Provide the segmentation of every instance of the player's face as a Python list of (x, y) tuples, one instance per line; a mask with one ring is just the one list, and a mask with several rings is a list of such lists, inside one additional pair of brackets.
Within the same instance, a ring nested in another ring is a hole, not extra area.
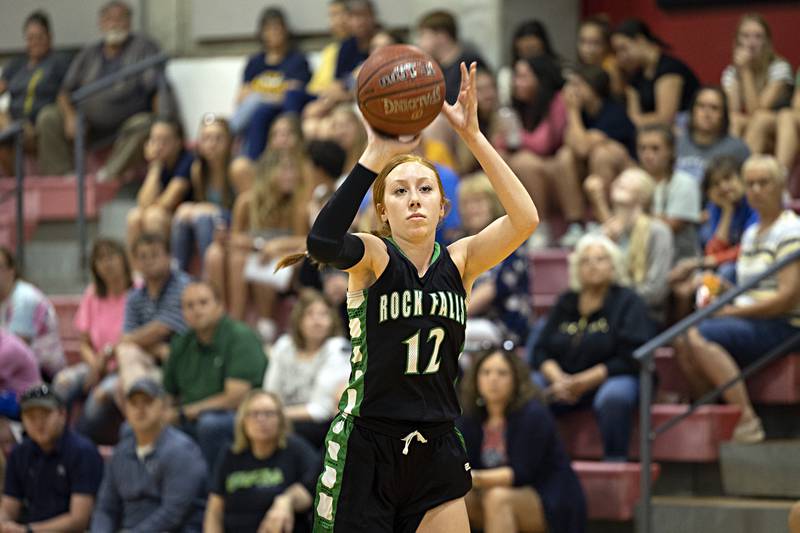
[(493, 221), (493, 217), (491, 201), (485, 194), (468, 194), (462, 196), (459, 201), (459, 211), (464, 229), (468, 235), (473, 235), (479, 232), (487, 226)]
[(723, 108), (723, 100), (721, 96), (716, 90), (701, 90), (696, 99), (692, 110), (693, 116), (693, 123), (696, 130), (706, 133), (720, 133), (724, 109)]
[(577, 50), (580, 61), (585, 64), (590, 65), (600, 65), (604, 59), (605, 51), (605, 47), (602, 30), (596, 24), (584, 24), (579, 31)]
[(603, 246), (599, 244), (593, 244), (586, 247), (578, 259), (578, 273), (581, 284), (584, 288), (595, 288), (609, 285), (613, 280), (613, 267), (611, 258)]
[(301, 318), (300, 329), (302, 335), (305, 340), (307, 345), (319, 345), (328, 337), (331, 329), (331, 315), (328, 306), (322, 301), (317, 300), (310, 304), (305, 310)]
[(506, 404), (510, 402), (514, 386), (514, 381), (513, 370), (501, 353), (498, 352), (491, 355), (483, 361), (477, 375), (477, 389), (480, 396), (486, 403), (497, 404)]
[(250, 402), (247, 408), (244, 418), (244, 431), (251, 442), (266, 443), (276, 440), (278, 436), (280, 417), (280, 413), (276, 404), (271, 397), (259, 395)]
[(640, 134), (637, 140), (637, 150), (639, 159), (643, 168), (652, 175), (662, 175), (669, 167), (672, 154), (668, 144), (661, 133), (654, 131)]
[(415, 162), (409, 162), (398, 165), (387, 175), (383, 201), (379, 207), (382, 222), (388, 222), (394, 235), (400, 235), (407, 238), (418, 238), (434, 234), (438, 222), (444, 215), (444, 208), (442, 204), (442, 196), (434, 172), (426, 166)]
[(514, 97), (519, 100), (525, 102), (531, 102), (535, 96), (538, 86), (538, 80), (535, 74), (526, 61), (518, 61), (515, 65), (513, 80), (513, 87)]

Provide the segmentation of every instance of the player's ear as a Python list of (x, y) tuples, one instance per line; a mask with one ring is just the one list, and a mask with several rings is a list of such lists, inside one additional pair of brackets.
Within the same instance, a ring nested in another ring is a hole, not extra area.
[(377, 203), (376, 205), (376, 209), (378, 213), (379, 218), (382, 223), (388, 223), (388, 217), (386, 213), (386, 209), (382, 203)]

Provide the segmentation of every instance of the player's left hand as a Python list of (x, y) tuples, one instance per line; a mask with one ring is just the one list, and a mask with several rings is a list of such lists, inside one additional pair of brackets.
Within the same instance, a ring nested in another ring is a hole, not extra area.
[(477, 63), (473, 61), (468, 69), (463, 61), (460, 66), (461, 70), (461, 83), (457, 101), (453, 105), (443, 102), (442, 111), (454, 130), (462, 137), (467, 136), (476, 135), (480, 132), (478, 123), (477, 106), (477, 94), (476, 83)]

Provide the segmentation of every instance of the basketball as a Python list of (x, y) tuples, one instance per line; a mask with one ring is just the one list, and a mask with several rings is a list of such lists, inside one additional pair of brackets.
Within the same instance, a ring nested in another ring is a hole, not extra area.
[(357, 99), (360, 110), (367, 121), (376, 131), (390, 136), (415, 135), (431, 123), (440, 112), (445, 95), (445, 85), (443, 73), (437, 63), (427, 54), (417, 47), (408, 45), (391, 45), (381, 48), (369, 56), (360, 70), (357, 80)]

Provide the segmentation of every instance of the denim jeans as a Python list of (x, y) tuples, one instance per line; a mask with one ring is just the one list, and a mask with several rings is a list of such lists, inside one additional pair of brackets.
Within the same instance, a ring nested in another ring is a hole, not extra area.
[(202, 412), (197, 419), (180, 425), (180, 429), (192, 437), (198, 444), (205, 459), (210, 471), (214, 471), (216, 460), (222, 449), (230, 445), (233, 439), (233, 431), (235, 415), (235, 411), (218, 410)]
[(182, 272), (187, 272), (193, 253), (195, 244), (196, 244), (199, 256), (202, 260), (207, 249), (213, 240), (217, 215), (203, 215), (191, 220), (173, 220), (171, 231), (171, 245), (173, 258), (177, 261), (178, 267)]
[[(603, 443), (604, 459), (608, 461), (623, 461), (627, 460), (634, 414), (638, 406), (639, 388), (639, 382), (637, 376), (627, 375), (617, 375), (608, 378), (595, 390), (583, 395), (576, 404), (572, 405), (555, 402), (550, 405), (552, 412), (556, 415), (581, 410), (591, 407), (597, 420)], [(544, 389), (550, 384), (541, 373), (535, 372), (533, 378), (536, 384)]]
[(257, 94), (251, 94), (239, 107), (234, 113), (232, 124), (233, 131), (243, 134), (244, 140), (242, 154), (254, 161), (259, 159), (266, 146), (271, 126), (275, 118), (282, 113), (289, 112), (299, 114), (310, 98), (303, 90), (291, 90), (286, 93), (282, 102), (263, 102)]

